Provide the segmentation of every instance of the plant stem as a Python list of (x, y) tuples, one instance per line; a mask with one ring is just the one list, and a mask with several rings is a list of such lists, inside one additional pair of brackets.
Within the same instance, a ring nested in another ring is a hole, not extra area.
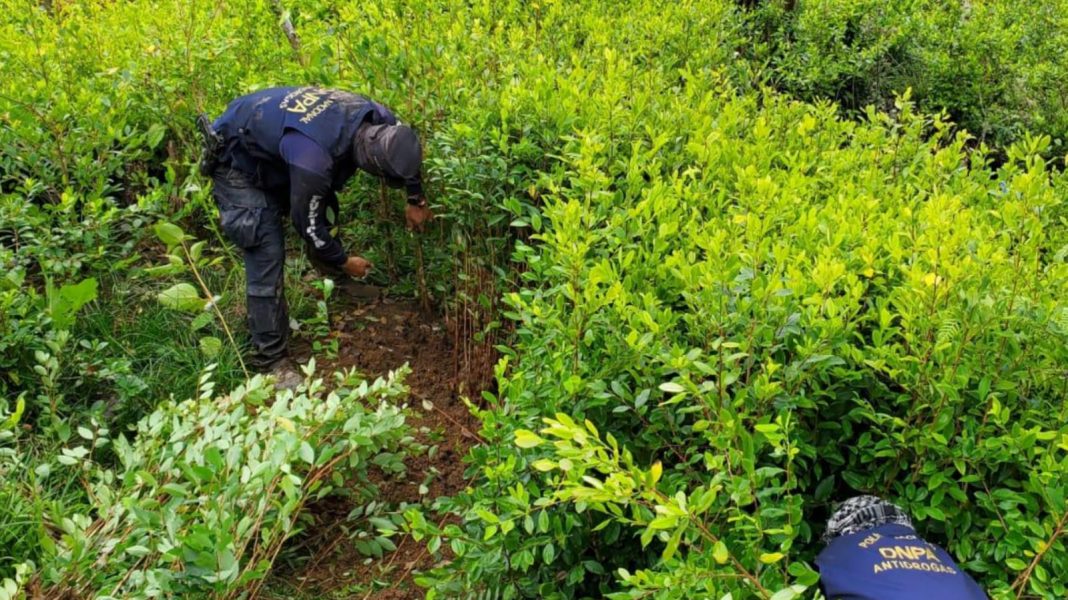
[(1042, 550), (1036, 554), (1029, 565), (1013, 584), (1013, 588), (1017, 590), (1015, 599), (1019, 600), (1022, 596), (1032, 575), (1034, 570), (1044, 556), (1053, 545), (1063, 532), (1065, 527), (1068, 522), (1068, 510), (1066, 510), (1059, 521), (1050, 539), (1044, 545)]
[(280, 25), (292, 49), (295, 56), (302, 67), (307, 67), (307, 59), (302, 51), (300, 39), (281, 0), (271, 0), (270, 4), (273, 11), (280, 21)]
[(414, 246), (416, 261), (416, 270), (418, 291), (420, 298), (420, 304), (424, 312), (430, 313), (431, 307), (430, 299), (426, 281), (422, 236), (415, 236)]
[(224, 330), (231, 344), (234, 348), (236, 352), (238, 360), (246, 380), (250, 379), (250, 375), (242, 356), (241, 351), (234, 338), (225, 318), (214, 299), (214, 297), (203, 280), (184, 240), (180, 243), (194, 275), (203, 292), (208, 299)]

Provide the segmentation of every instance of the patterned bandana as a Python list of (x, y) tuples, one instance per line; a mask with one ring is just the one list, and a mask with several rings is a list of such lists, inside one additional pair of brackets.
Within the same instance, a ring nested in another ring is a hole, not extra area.
[(823, 536), (824, 541), (828, 542), (840, 536), (847, 535), (888, 523), (897, 524), (912, 528), (912, 523), (907, 513), (897, 506), (875, 496), (865, 495), (851, 498), (842, 503), (829, 519), (826, 530)]

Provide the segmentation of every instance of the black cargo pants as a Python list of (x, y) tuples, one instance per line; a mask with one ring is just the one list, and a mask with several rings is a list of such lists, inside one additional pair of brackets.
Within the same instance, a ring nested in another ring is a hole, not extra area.
[(254, 186), (250, 178), (244, 173), (221, 166), (213, 174), (213, 195), (219, 209), (221, 228), (226, 237), (243, 251), (245, 264), (247, 313), (253, 351), (248, 360), (249, 365), (260, 370), (265, 370), (288, 355), (289, 319), (284, 292), (285, 236), (283, 222), (284, 200)]

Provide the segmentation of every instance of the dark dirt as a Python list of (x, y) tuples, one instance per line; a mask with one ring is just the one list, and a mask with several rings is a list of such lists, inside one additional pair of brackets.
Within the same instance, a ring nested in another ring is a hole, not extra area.
[[(317, 357), (321, 372), (354, 367), (367, 377), (379, 377), (408, 363), (412, 370), (405, 381), (410, 390), (408, 422), (420, 443), (439, 446), (432, 459), (425, 452), (405, 459), (407, 474), (399, 478), (372, 471), (371, 478), (378, 489), (377, 498), (391, 505), (427, 503), (438, 497), (454, 495), (466, 486), (463, 459), (477, 440), (478, 424), (456, 392), (465, 374), (457, 372), (451, 336), (437, 317), (426, 314), (415, 301), (351, 296), (337, 303), (333, 328), (340, 347), (336, 361)], [(424, 592), (412, 582), (413, 573), (433, 567), (436, 560), (426, 550), (425, 543), (400, 534), (393, 538), (398, 550), (370, 562), (337, 526), (345, 521), (351, 507), (342, 499), (333, 499), (307, 508), (315, 518), (301, 542), (313, 559), (290, 572), (276, 572), (274, 576), (283, 578), (298, 597), (316, 597), (394, 600), (424, 597)], [(420, 495), (419, 487), (426, 482), (429, 491)], [(302, 354), (299, 345), (294, 353)]]

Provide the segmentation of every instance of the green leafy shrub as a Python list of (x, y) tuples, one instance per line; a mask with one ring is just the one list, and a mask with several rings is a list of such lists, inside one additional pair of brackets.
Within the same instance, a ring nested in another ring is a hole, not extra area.
[[(408, 435), (402, 411), (391, 402), (405, 394), (399, 380), (405, 373), (371, 383), (338, 374), (338, 387), (327, 393), (322, 379), (311, 379), (312, 365), (306, 369), (309, 379), (299, 393), (276, 392), (261, 375), (223, 396), (215, 396), (209, 374), (203, 378), (199, 398), (179, 403), (166, 403), (139, 423), (133, 441), (102, 428), (78, 428), (78, 439), (67, 446), (41, 477), (61, 477), (74, 472), (88, 480), (90, 505), (80, 510), (49, 513), (59, 536), (43, 532), (38, 541), (46, 550), (34, 585), (50, 597), (91, 592), (109, 597), (123, 597), (202, 593), (215, 597), (230, 597), (258, 585), (286, 540), (299, 530), (301, 510), (308, 503), (346, 485), (366, 483), (366, 470), (381, 453), (395, 451)], [(99, 462), (98, 454), (110, 446), (121, 466), (113, 469)]]
[(1062, 91), (1068, 86), (1068, 72), (1058, 58), (1068, 44), (1067, 7), (1062, 1), (1024, 7), (1015, 2), (933, 2), (925, 0), (898, 2), (818, 0), (801, 2), (764, 2), (741, 14), (750, 41), (741, 50), (756, 66), (744, 72), (747, 78), (753, 74), (779, 88), (806, 100), (835, 99), (849, 114), (861, 114), (867, 105), (892, 111), (894, 96), (910, 89), (922, 109), (932, 112), (945, 110), (957, 124), (971, 132), (978, 140), (1000, 148), (1023, 138), (1027, 131), (1049, 135), (1054, 142), (1049, 155), (1061, 161), (1068, 138), (1068, 101)]
[[(830, 503), (862, 490), (888, 495), (914, 512), (924, 534), (945, 545), (999, 598), (1015, 592), (1057, 598), (1065, 585), (1056, 578), (1068, 555), (1059, 527), (1065, 515), (1065, 382), (1066, 350), (1064, 174), (1049, 171), (1042, 157), (1050, 139), (1034, 137), (1008, 149), (1009, 162), (994, 170), (941, 120), (917, 115), (910, 104), (899, 100), (896, 118), (870, 111), (867, 124), (840, 120), (831, 106), (814, 107), (766, 94), (759, 100), (690, 77), (650, 130), (686, 133), (628, 140), (613, 150), (594, 132), (578, 135), (564, 147), (568, 170), (557, 177), (537, 247), (519, 246), (530, 287), (506, 297), (517, 323), (515, 348), (498, 372), (499, 393), (483, 417), (487, 439), (533, 446), (520, 430), (540, 431), (542, 417), (564, 412), (587, 424), (587, 446), (560, 415), (545, 432), (559, 440), (552, 452), (472, 453), (485, 484), (452, 504), (465, 523), (423, 533), (449, 541), (457, 560), (421, 580), (440, 596), (489, 587), (506, 596), (578, 597), (614, 593), (621, 597), (793, 596), (815, 581), (809, 568)], [(659, 519), (688, 507), (697, 512), (686, 522)]]
[[(0, 565), (7, 577), (27, 558), (47, 569), (35, 581), (57, 586), (68, 576), (97, 591), (144, 582), (168, 549), (114, 553), (115, 569), (89, 573), (82, 556), (29, 546), (66, 506), (94, 506), (67, 464), (45, 474), (86, 430), (94, 441), (147, 413), (177, 389), (191, 388), (208, 352), (220, 351), (219, 378), (235, 377), (237, 360), (207, 319), (199, 287), (195, 317), (155, 306), (159, 291), (182, 306), (194, 281), (176, 267), (159, 286), (127, 277), (128, 270), (165, 253), (143, 232), (160, 217), (208, 241), (215, 221), (206, 183), (191, 169), (198, 144), (189, 123), (199, 110), (214, 114), (239, 93), (276, 84), (313, 83), (353, 89), (388, 104), (417, 127), (426, 146), (428, 191), (439, 219), (422, 246), (395, 226), (401, 200), (363, 176), (342, 196), (344, 238), (381, 266), (379, 283), (418, 290), (410, 274), (425, 271), (432, 293), (450, 303), (450, 325), (503, 354), (479, 412), (488, 444), (471, 450), (472, 489), (439, 505), (457, 516), (440, 529), (413, 511), (413, 529), (437, 553), (448, 546), (453, 563), (420, 575), (430, 597), (793, 596), (812, 586), (817, 536), (832, 501), (859, 490), (886, 494), (915, 512), (924, 534), (945, 545), (998, 597), (1063, 597), (1065, 488), (1066, 182), (1047, 162), (1063, 160), (1065, 13), (1058, 4), (811, 2), (535, 2), (476, 0), (459, 5), (430, 0), (353, 5), (309, 0), (284, 3), (302, 40), (296, 51), (285, 40), (270, 2), (236, 5), (207, 2), (40, 3), (10, 0), (0, 5), (0, 54), (8, 67), (0, 89), (0, 253), (6, 273), (0, 283), (0, 413), (24, 394), (23, 428), (49, 412), (64, 417), (20, 438), (14, 469), (1, 486), (0, 547), (16, 548)], [(235, 317), (241, 272), (207, 244), (177, 260), (199, 265), (221, 322)], [(49, 314), (54, 292), (90, 279), (99, 282), (97, 297), (61, 329)], [(104, 448), (92, 462), (117, 478), (101, 489), (150, 490), (154, 484), (127, 482)], [(231, 593), (206, 572), (167, 584)], [(926, 112), (945, 110), (972, 138), (944, 119), (916, 113), (910, 98)], [(238, 572), (260, 574), (257, 565), (238, 561)]]

